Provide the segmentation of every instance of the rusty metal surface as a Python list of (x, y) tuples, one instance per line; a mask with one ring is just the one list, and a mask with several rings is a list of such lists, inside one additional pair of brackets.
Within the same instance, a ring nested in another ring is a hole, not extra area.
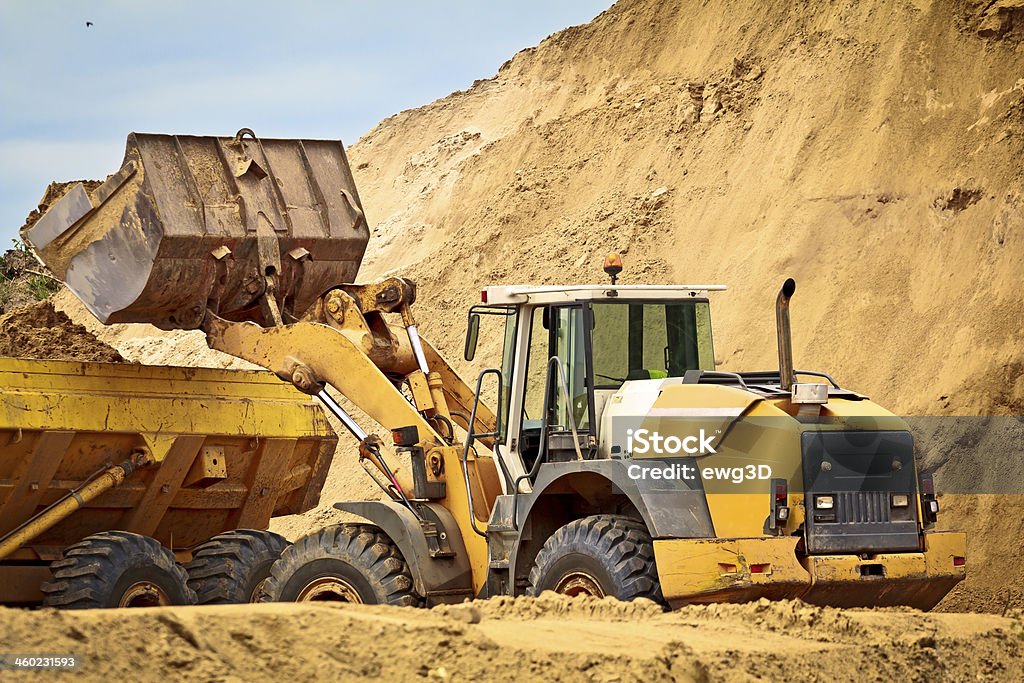
[[(273, 324), (278, 310), (285, 321), (303, 314), (328, 287), (354, 280), (370, 234), (341, 141), (284, 139), (258, 139), (245, 129), (233, 138), (130, 133), (122, 167), (91, 194), (77, 185), (21, 236), (103, 323), (148, 322), (165, 329), (198, 327), (208, 307), (224, 319)], [(273, 304), (260, 306), (261, 295), (269, 291)]]

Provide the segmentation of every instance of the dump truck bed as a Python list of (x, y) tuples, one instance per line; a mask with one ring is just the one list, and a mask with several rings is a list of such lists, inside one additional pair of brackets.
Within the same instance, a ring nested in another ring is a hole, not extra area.
[(315, 507), (333, 455), (337, 438), (319, 407), (306, 396), (268, 372), (0, 358), (0, 385), (5, 393), (0, 408), (0, 538), (81, 484), (104, 465), (119, 462), (142, 450), (156, 460), (39, 536), (28, 541), (0, 563), (0, 602), (26, 602), (28, 594), (37, 595), (40, 573), (67, 546), (98, 531), (123, 530), (151, 536), (184, 557), (192, 547), (223, 531), (241, 528), (266, 528), (272, 515), (297, 514)]

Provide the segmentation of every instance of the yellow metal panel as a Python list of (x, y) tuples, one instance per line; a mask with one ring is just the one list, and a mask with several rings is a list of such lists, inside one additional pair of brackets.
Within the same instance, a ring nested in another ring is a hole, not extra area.
[(926, 610), (931, 608), (966, 576), (966, 567), (954, 565), (953, 557), (964, 558), (966, 551), (966, 535), (958, 532), (925, 532), (925, 552), (895, 553), (881, 553), (864, 558), (854, 555), (830, 555), (805, 558), (804, 563), (812, 575), (812, 586), (802, 599), (817, 604), (829, 604), (839, 606), (880, 606), (907, 605)]
[(926, 567), (929, 574), (952, 573), (966, 577), (966, 564), (957, 567), (954, 564), (954, 558), (966, 559), (967, 549), (967, 538), (965, 532), (943, 531), (934, 531), (924, 533), (926, 551), (925, 555)]
[[(716, 453), (696, 456), (698, 471), (708, 468), (730, 469), (766, 465), (771, 468), (771, 476), (788, 480), (790, 492), (802, 490), (801, 454), (799, 439), (799, 425), (777, 407), (748, 392), (731, 387), (714, 385), (674, 385), (666, 387), (652, 408), (652, 413), (661, 417), (644, 422), (644, 427), (665, 434), (685, 428), (691, 436), (703, 428), (707, 434), (713, 434)], [(713, 525), (718, 538), (750, 537), (762, 534), (770, 507), (769, 480), (738, 484), (731, 479), (712, 479), (702, 480)], [(794, 530), (800, 521), (790, 519), (785, 529)]]
[[(445, 474), (447, 481), (446, 491), (447, 497), (440, 502), (454, 517), (462, 534), (471, 565), (474, 593), (478, 593), (485, 583), (488, 564), (488, 552), (486, 539), (473, 531), (472, 524), (469, 513), (469, 493), (463, 483), (463, 474), (460, 451), (457, 447), (444, 446), (437, 448), (443, 453)], [(493, 462), (490, 458), (478, 458), (475, 463), (471, 463), (472, 468), (494, 467)], [(478, 490), (472, 490), (475, 507), (479, 512), (482, 495)], [(485, 532), (488, 523), (477, 521), (477, 528)], [(471, 475), (471, 487), (475, 479)]]
[(762, 537), (762, 538), (688, 539), (654, 540), (654, 551), (663, 593), (670, 605), (675, 606), (689, 602), (740, 601), (764, 597), (776, 598), (799, 597), (810, 584), (810, 575), (797, 559), (795, 550), (798, 537)]
[(4, 399), (0, 405), (0, 429), (93, 431), (98, 432), (199, 433), (211, 435), (255, 435), (288, 437), (329, 436), (333, 433), (321, 410), (311, 399), (267, 372), (259, 372), (146, 366), (130, 364), (108, 364), (21, 360), (0, 358), (0, 386), (4, 386)]
[(965, 576), (965, 567), (954, 565), (954, 558), (964, 558), (966, 553), (966, 536), (959, 532), (925, 532), (925, 552), (881, 553), (865, 558), (855, 555), (827, 555), (798, 558), (796, 554), (797, 536), (723, 539), (659, 539), (654, 541), (654, 550), (664, 597), (673, 607), (692, 602), (743, 601), (766, 597), (774, 599), (798, 597), (808, 602), (840, 606), (907, 605), (929, 610)]

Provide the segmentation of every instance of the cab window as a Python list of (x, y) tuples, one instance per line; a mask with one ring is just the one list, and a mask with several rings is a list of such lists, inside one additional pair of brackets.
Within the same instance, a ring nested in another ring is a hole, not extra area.
[(612, 302), (599, 302), (592, 304), (593, 327), (592, 332), (593, 366), (595, 389), (615, 389), (627, 380), (654, 379), (683, 376), (686, 371), (695, 369), (714, 370), (714, 359), (708, 302), (684, 302), (674, 303)]

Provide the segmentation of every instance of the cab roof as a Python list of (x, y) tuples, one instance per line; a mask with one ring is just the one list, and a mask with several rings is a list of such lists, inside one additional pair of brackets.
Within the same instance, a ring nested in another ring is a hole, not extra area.
[(484, 288), (482, 299), (489, 304), (519, 304), (534, 303), (538, 304), (593, 300), (605, 300), (617, 298), (628, 299), (663, 300), (685, 300), (706, 298), (709, 291), (726, 291), (726, 285), (607, 285), (589, 284), (587, 285), (550, 285), (532, 286), (522, 285), (492, 286)]

